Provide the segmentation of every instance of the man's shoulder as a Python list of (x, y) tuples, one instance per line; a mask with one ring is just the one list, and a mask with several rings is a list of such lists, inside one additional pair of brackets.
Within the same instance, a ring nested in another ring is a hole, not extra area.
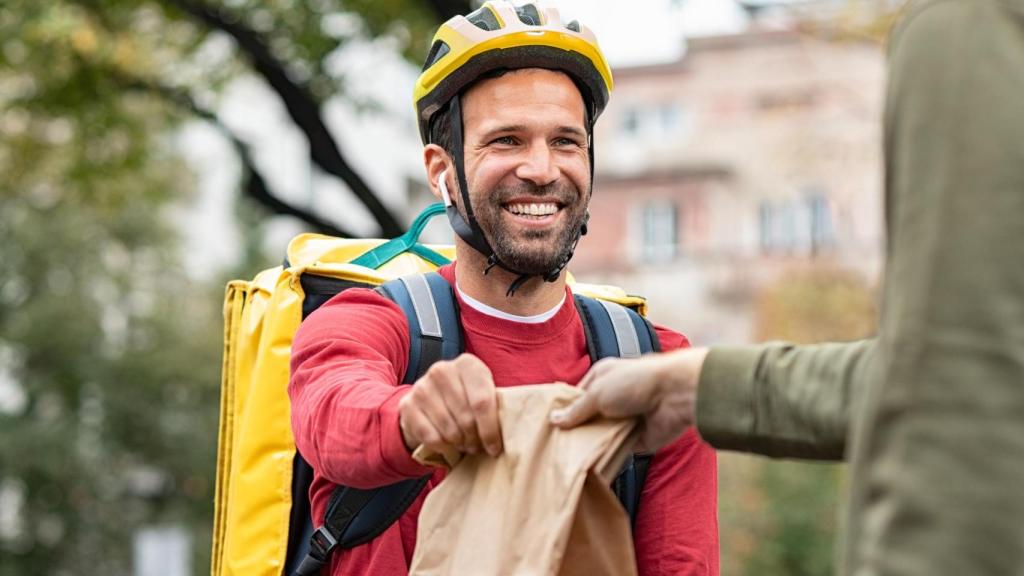
[(380, 330), (392, 329), (402, 331), (408, 330), (404, 314), (398, 305), (374, 289), (360, 287), (347, 289), (335, 295), (308, 316), (299, 327), (299, 334), (319, 332), (326, 330), (339, 333), (352, 333), (376, 328)]
[(348, 359), (385, 359), (394, 367), (396, 374), (404, 373), (410, 345), (408, 323), (401, 309), (392, 301), (370, 288), (349, 288), (337, 294), (314, 311), (299, 325), (292, 342), (292, 362), (317, 364)]

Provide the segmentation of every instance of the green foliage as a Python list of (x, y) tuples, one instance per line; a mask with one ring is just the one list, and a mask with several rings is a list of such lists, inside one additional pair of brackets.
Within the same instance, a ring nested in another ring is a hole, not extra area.
[(761, 512), (749, 518), (750, 526), (758, 535), (758, 544), (745, 563), (744, 574), (751, 576), (775, 575), (784, 576), (819, 576), (831, 573), (833, 568), (833, 555), (838, 517), (837, 503), (840, 499), (841, 469), (833, 465), (773, 461), (763, 463), (758, 480), (764, 495), (764, 507)]
[(874, 296), (861, 277), (851, 272), (826, 268), (811, 268), (801, 271), (794, 271), (777, 283), (761, 292), (756, 301), (756, 339), (761, 340), (783, 340), (802, 343), (851, 340), (868, 337), (873, 333), (876, 319)]
[[(31, 31), (56, 28), (63, 10), (39, 11), (41, 20), (29, 23), (25, 38), (33, 39), (33, 58), (52, 50), (53, 60), (47, 74), (3, 69), (0, 80), (29, 76), (32, 92), (5, 102), (0, 119), (6, 135), (0, 151), (0, 297), (0, 368), (23, 399), (0, 412), (0, 481), (21, 494), (17, 528), (0, 540), (0, 574), (78, 574), (87, 565), (90, 573), (128, 574), (133, 532), (143, 526), (166, 521), (191, 527), (200, 538), (210, 515), (218, 395), (219, 333), (216, 294), (187, 280), (181, 269), (175, 235), (165, 220), (168, 204), (187, 195), (191, 182), (163, 136), (176, 118), (155, 101), (137, 96), (103, 97), (104, 80), (72, 57), (57, 56), (65, 39)], [(202, 541), (196, 541), (198, 554), (206, 554)], [(91, 93), (91, 106), (81, 103)]]
[[(232, 43), (167, 2), (139, 0), (8, 0), (0, 4), (0, 208), (0, 506), (14, 506), (0, 514), (0, 575), (130, 574), (133, 534), (143, 527), (164, 524), (182, 525), (192, 533), (194, 573), (203, 573), (208, 565), (219, 395), (222, 282), (203, 285), (184, 274), (176, 228), (169, 224), (169, 210), (193, 193), (193, 182), (172, 143), (189, 110), (142, 86), (155, 85), (186, 91), (213, 108), (223, 86), (248, 70), (248, 61)], [(341, 93), (345, 78), (330, 76), (329, 55), (352, 39), (392, 33), (397, 49), (421, 58), (432, 15), (414, 0), (379, 2), (235, 0), (224, 4), (226, 12), (264, 35), (273, 54), (321, 100)], [(249, 205), (238, 209), (247, 225), (246, 258), (257, 262), (259, 220)]]
[[(4, 479), (17, 478), (26, 490), (22, 536), (2, 545), (14, 556), (2, 568), (17, 573), (60, 573), (84, 562), (101, 568), (103, 573), (123, 573), (128, 561), (130, 534), (143, 521), (153, 522), (166, 511), (178, 521), (197, 521), (207, 516), (212, 493), (209, 478), (216, 432), (217, 348), (216, 310), (207, 294), (186, 282), (163, 243), (158, 206), (143, 195), (121, 202), (88, 204), (89, 189), (103, 187), (105, 178), (98, 178), (81, 187), (71, 183), (48, 199), (31, 193), (13, 199), (5, 182), (0, 260), (17, 268), (3, 270), (0, 340), (16, 361), (9, 368), (27, 398), (23, 407), (0, 417), (0, 444)], [(131, 482), (139, 474), (155, 475), (160, 485), (149, 494)], [(59, 548), (44, 526), (51, 526), (66, 539)], [(168, 184), (149, 180), (148, 188)]]

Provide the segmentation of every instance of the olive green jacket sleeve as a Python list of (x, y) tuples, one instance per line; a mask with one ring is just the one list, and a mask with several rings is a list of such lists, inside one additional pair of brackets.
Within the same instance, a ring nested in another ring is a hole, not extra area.
[(697, 412), (697, 425), (702, 437), (716, 448), (757, 453), (775, 457), (839, 460), (844, 456), (853, 401), (857, 398), (874, 349), (874, 339), (844, 344), (827, 344), (803, 347), (786, 344), (773, 344), (758, 346), (713, 348), (706, 359), (700, 378)]

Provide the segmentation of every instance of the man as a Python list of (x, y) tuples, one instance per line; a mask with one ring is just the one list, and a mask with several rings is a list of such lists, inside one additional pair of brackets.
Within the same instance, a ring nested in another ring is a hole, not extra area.
[[(585, 227), (593, 176), (592, 125), (607, 101), (612, 77), (590, 31), (576, 23), (562, 24), (555, 10), (495, 1), (464, 18), (456, 17), (440, 28), (415, 91), (426, 169), (433, 193), (446, 200), (455, 232), (457, 262), (439, 271), (456, 290), (466, 352), (453, 361), (436, 363), (412, 386), (399, 385), (408, 361), (409, 341), (407, 319), (393, 302), (370, 290), (346, 290), (304, 321), (294, 340), (290, 390), (296, 445), (315, 471), (311, 495), (314, 522), (320, 522), (334, 484), (370, 488), (432, 473), (409, 456), (417, 446), (454, 445), (467, 452), (499, 455), (502, 449), (495, 387), (563, 381), (576, 384), (590, 367), (583, 328), (562, 271)], [(717, 575), (716, 463), (713, 451), (690, 432), (660, 450), (652, 459), (636, 518), (635, 542), (640, 575)], [(438, 469), (424, 491), (398, 522), (373, 541), (332, 557), (330, 575), (406, 575), (415, 544), (417, 518), (425, 493), (445, 477)], [(657, 332), (664, 350), (688, 346), (685, 337), (660, 327)]]
[(842, 575), (1024, 575), (1024, 148), (1024, 3), (1019, 0), (933, 0), (914, 3), (891, 39), (891, 74), (886, 113), (886, 185), (889, 246), (880, 329), (877, 341), (801, 347), (782, 345), (683, 351), (666, 356), (597, 364), (584, 383), (589, 392), (566, 412), (551, 415), (554, 422), (570, 427), (597, 413), (620, 416), (645, 414), (645, 443), (657, 447), (695, 422), (704, 438), (717, 447), (785, 457), (850, 458), (852, 465)]

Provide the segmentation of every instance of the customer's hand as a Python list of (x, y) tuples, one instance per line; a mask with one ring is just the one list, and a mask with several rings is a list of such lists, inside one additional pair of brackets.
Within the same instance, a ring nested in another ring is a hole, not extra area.
[(452, 446), (462, 452), (474, 454), (484, 451), (493, 456), (500, 454), (502, 445), (498, 414), (497, 395), (490, 370), (480, 359), (470, 354), (462, 354), (453, 360), (434, 363), (399, 403), (399, 423), (406, 447), (411, 451), (422, 445), (439, 452), (445, 446)]
[(585, 393), (571, 405), (551, 414), (551, 422), (561, 428), (572, 428), (596, 416), (615, 418), (640, 417), (641, 431), (638, 450), (653, 451), (673, 440), (695, 423), (697, 384), (707, 349), (694, 347), (663, 354), (651, 354), (638, 359), (627, 360), (611, 358), (597, 362), (579, 384)]

